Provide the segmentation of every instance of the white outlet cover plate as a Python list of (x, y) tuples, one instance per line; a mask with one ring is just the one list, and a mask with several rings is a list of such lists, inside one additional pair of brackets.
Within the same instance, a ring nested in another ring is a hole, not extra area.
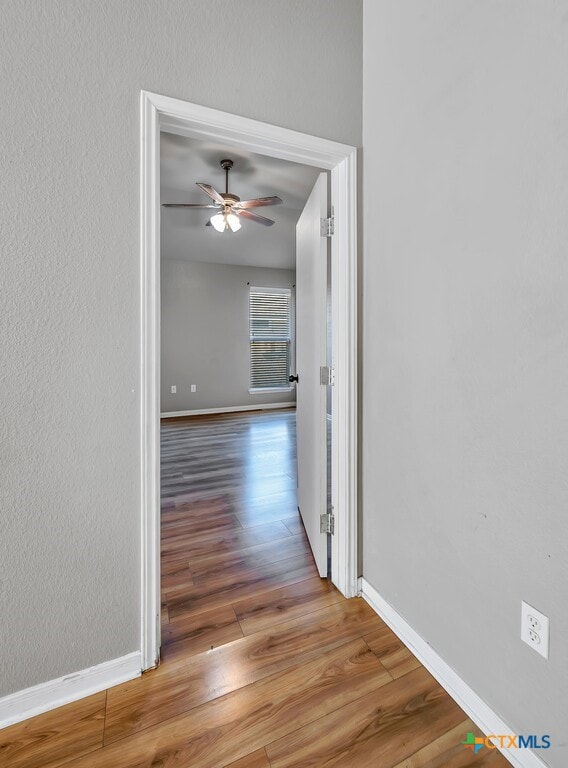
[[(521, 622), (521, 639), (542, 656), (547, 659), (549, 658), (549, 620), (546, 616), (526, 602), (522, 601)], [(537, 639), (533, 636), (536, 632)]]

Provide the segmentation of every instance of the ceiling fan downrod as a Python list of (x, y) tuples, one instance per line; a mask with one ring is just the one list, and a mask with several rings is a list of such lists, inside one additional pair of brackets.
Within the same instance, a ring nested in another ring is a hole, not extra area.
[(229, 170), (233, 168), (234, 162), (230, 159), (224, 159), (220, 161), (220, 165), (225, 172), (226, 176), (226, 185), (225, 194), (228, 194), (228, 186)]

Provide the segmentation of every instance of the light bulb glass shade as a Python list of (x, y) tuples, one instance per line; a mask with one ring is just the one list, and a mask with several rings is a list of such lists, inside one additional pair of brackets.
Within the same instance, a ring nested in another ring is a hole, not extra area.
[(241, 223), (238, 216), (233, 213), (227, 213), (226, 216), (226, 221), (232, 232), (238, 231), (241, 227)]
[(224, 213), (218, 213), (211, 217), (210, 221), (213, 227), (219, 232), (223, 232), (226, 228), (227, 224), (226, 219)]

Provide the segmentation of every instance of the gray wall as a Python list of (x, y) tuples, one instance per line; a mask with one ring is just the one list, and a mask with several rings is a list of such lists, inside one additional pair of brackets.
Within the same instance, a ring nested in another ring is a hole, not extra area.
[[(292, 288), (295, 281), (295, 271), (163, 259), (161, 266), (161, 411), (165, 412), (263, 404), (295, 401), (295, 389), (285, 392), (250, 394), (249, 286), (280, 288)], [(177, 394), (170, 394), (171, 384), (176, 384)], [(191, 383), (197, 385), (197, 392), (192, 394), (190, 390)]]
[[(364, 392), (363, 403), (364, 447), (363, 572), (368, 581), (517, 733), (551, 734), (559, 747), (539, 755), (557, 768), (568, 765), (565, 729), (568, 716), (568, 482), (568, 284), (566, 203), (568, 199), (568, 31), (566, 3), (522, 1), (366, 1), (364, 14)], [(551, 618), (550, 658), (547, 662), (520, 640), (520, 606), (523, 598)]]
[[(0, 515), (1, 524), (0, 657), (0, 696), (139, 649), (139, 145), (139, 91), (145, 89), (356, 145), (361, 141), (361, 3), (338, 0), (249, 0), (237, 4), (223, 0), (121, 0), (45, 0), (4, 0), (0, 30), (0, 68), (2, 72), (0, 151), (2, 290), (0, 329), (2, 356)], [(211, 61), (230, 62), (231, 78), (223, 65), (211, 66)], [(334, 99), (329, 98), (328, 84), (333, 83)]]

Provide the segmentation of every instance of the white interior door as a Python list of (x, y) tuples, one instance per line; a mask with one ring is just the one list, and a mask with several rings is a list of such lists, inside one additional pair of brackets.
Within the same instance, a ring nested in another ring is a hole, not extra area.
[(326, 512), (327, 501), (326, 387), (320, 383), (320, 366), (326, 366), (326, 299), (327, 277), (327, 238), (321, 235), (320, 219), (327, 217), (327, 176), (323, 172), (318, 178), (297, 224), (296, 231), (296, 336), (297, 416), (298, 506), (319, 573), (324, 578), (327, 574), (327, 534), (320, 532), (320, 515)]

